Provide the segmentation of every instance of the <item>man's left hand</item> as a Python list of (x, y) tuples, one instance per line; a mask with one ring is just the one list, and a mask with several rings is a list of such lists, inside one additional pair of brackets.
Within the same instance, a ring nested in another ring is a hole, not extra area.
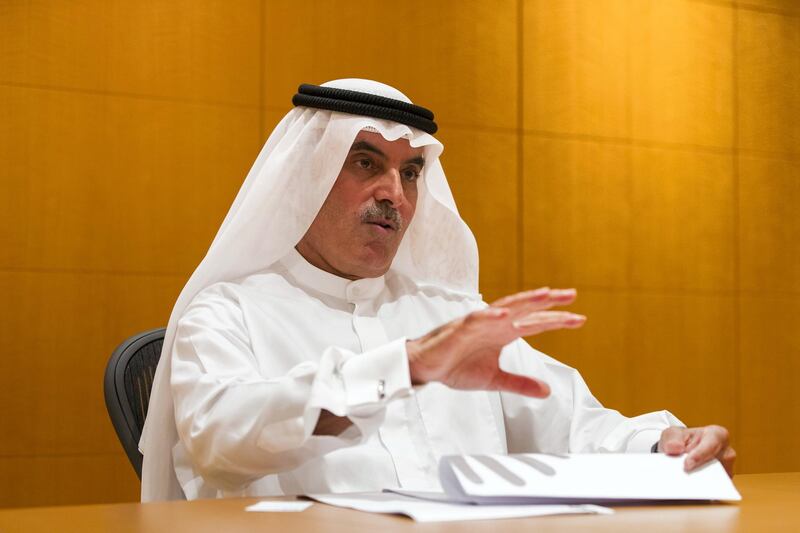
[(719, 460), (730, 477), (733, 477), (733, 467), (737, 452), (729, 445), (729, 433), (727, 429), (720, 426), (712, 425), (696, 428), (670, 427), (662, 432), (658, 445), (658, 451), (670, 455), (676, 455), (687, 454), (684, 464), (685, 471), (689, 472), (715, 458)]

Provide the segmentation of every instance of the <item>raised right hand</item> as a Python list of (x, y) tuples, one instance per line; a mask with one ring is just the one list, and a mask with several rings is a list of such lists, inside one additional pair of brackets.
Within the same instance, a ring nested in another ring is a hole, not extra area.
[(517, 338), (541, 333), (549, 330), (581, 327), (585, 322), (585, 316), (563, 311), (548, 311), (552, 306), (572, 304), (577, 294), (574, 289), (562, 290), (542, 288), (504, 297), (482, 310), (473, 312), (443, 325), (418, 339), (408, 341), (407, 348), (412, 383), (417, 384), (438, 381), (452, 388), (468, 390), (493, 390), (511, 392), (533, 397), (547, 397), (550, 392), (549, 386), (541, 380), (506, 372), (499, 368), (499, 357), (503, 347)]

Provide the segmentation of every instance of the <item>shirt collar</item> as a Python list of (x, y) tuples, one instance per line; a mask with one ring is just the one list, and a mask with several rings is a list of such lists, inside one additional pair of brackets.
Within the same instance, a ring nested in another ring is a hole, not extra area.
[(308, 262), (294, 247), (280, 261), (297, 281), (307, 287), (323, 293), (352, 303), (371, 299), (378, 295), (385, 286), (385, 276), (355, 280), (346, 279), (320, 269)]

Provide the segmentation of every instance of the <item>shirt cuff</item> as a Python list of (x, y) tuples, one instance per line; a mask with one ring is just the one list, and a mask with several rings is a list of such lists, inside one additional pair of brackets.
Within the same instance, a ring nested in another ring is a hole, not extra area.
[(367, 411), (372, 411), (371, 406), (378, 410), (387, 402), (399, 397), (407, 396), (411, 393), (412, 389), (406, 346), (406, 338), (401, 338), (373, 350), (350, 357), (341, 365), (340, 372), (344, 383), (348, 412), (355, 408), (358, 415), (365, 415)]
[(627, 452), (632, 453), (651, 453), (653, 445), (659, 441), (663, 430), (659, 429), (646, 429), (638, 432), (629, 440), (626, 449)]

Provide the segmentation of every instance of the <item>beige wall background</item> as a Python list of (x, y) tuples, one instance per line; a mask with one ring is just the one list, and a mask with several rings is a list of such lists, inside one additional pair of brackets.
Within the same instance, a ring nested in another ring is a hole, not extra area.
[(800, 396), (794, 390), (800, 374), (800, 68), (800, 5), (793, 0), (701, 1), (678, 0), (324, 1), (263, 0), (211, 1), (4, 0), (0, 2), (0, 440), (0, 506), (14, 506), (135, 500), (139, 485), (108, 421), (101, 392), (104, 366), (115, 345), (134, 332), (165, 324), (179, 289), (203, 255), (260, 146), (285, 111), (298, 84), (342, 77), (369, 77), (394, 85), (436, 113), (446, 150), (442, 158), (462, 214), (476, 233), (482, 256), (481, 287), (487, 299), (539, 285), (578, 287), (576, 310), (590, 315), (585, 329), (531, 338), (533, 345), (578, 368), (601, 401), (629, 415), (667, 407), (689, 424), (721, 423), (732, 430), (741, 472), (800, 470)]

